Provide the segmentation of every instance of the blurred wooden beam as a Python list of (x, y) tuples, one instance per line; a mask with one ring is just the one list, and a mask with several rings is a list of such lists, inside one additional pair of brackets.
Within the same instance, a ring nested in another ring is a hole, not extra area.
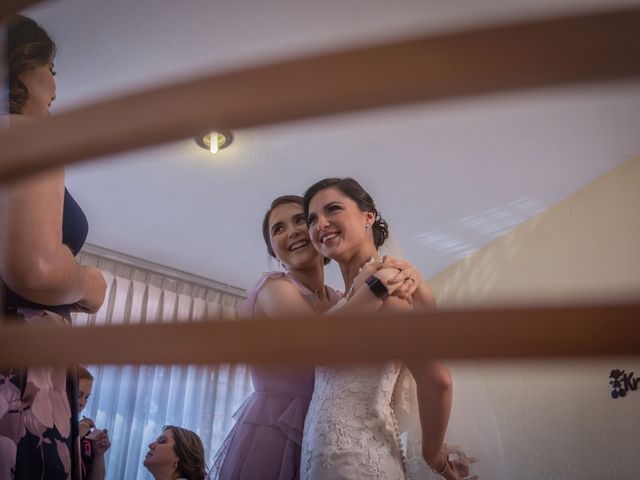
[(348, 50), (210, 76), (120, 97), (17, 128), (0, 136), (0, 181), (7, 181), (47, 168), (185, 138), (200, 132), (243, 128), (349, 111), (554, 85), (564, 85), (625, 79), (640, 76), (640, 8), (473, 30)]
[(191, 323), (72, 328), (3, 326), (0, 330), (0, 366), (35, 364), (206, 364), (242, 362), (269, 364), (288, 363), (327, 363), (368, 362), (399, 358), (406, 360), (422, 360), (432, 358), (459, 359), (476, 359), (549, 358), (640, 354), (640, 304), (614, 306), (462, 311), (442, 311), (429, 314), (362, 318), (335, 317), (260, 321), (215, 321)]
[(20, 12), (28, 7), (40, 2), (43, 0), (3, 0), (0, 3), (0, 22), (4, 22), (12, 16)]

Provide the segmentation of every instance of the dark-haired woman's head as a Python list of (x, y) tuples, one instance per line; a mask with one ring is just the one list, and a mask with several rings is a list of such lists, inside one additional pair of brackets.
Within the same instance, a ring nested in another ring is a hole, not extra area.
[[(263, 237), (270, 256), (277, 259), (290, 269), (303, 267), (317, 261), (319, 256), (312, 246), (309, 238), (306, 217), (303, 210), (303, 198), (296, 195), (284, 195), (273, 200), (263, 219), (262, 228)], [(330, 260), (325, 259), (325, 264)]]
[(55, 97), (56, 86), (54, 79), (53, 62), (56, 51), (56, 46), (46, 31), (32, 19), (19, 15), (12, 18), (7, 24), (7, 44), (5, 60), (5, 67), (8, 78), (9, 92), (9, 113), (21, 114), (29, 116), (42, 117), (48, 115), (48, 108)]
[(362, 242), (371, 241), (376, 249), (383, 245), (388, 236), (388, 226), (386, 222), (380, 215), (372, 198), (357, 181), (352, 178), (326, 178), (314, 184), (307, 189), (304, 195), (304, 210), (310, 229), (310, 237), (315, 246), (322, 254), (331, 258), (337, 258), (347, 250), (359, 248)]
[(204, 449), (201, 439), (197, 434), (190, 430), (167, 424), (158, 438), (149, 445), (149, 450), (144, 460), (144, 465), (152, 474), (156, 478), (170, 478), (174, 479), (183, 478), (190, 480), (203, 480), (206, 476), (206, 467)]

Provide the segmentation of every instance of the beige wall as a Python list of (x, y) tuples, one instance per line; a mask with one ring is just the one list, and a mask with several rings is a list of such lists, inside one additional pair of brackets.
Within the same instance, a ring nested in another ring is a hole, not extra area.
[[(632, 159), (465, 259), (444, 270), (431, 280), (440, 308), (503, 305), (542, 304), (562, 305), (576, 303), (619, 301), (640, 301), (640, 157)], [(630, 392), (625, 398), (615, 400), (610, 397), (609, 372), (615, 368), (633, 371), (640, 377), (640, 357), (556, 362), (486, 365), (482, 367), (485, 385), (494, 407), (514, 479), (579, 479), (640, 478), (640, 390)]]

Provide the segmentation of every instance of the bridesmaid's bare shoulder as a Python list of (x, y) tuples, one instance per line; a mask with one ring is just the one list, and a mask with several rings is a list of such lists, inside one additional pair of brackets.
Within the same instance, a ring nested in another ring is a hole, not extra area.
[(0, 117), (2, 124), (2, 126), (7, 127), (13, 127), (34, 122), (35, 120), (34, 118), (19, 114), (5, 114)]

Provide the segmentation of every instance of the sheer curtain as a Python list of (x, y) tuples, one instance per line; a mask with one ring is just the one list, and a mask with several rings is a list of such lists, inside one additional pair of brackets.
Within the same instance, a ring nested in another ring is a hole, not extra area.
[[(113, 444), (107, 454), (107, 480), (152, 478), (142, 464), (148, 445), (160, 432), (163, 425), (172, 424), (194, 430), (203, 440), (208, 464), (233, 423), (232, 414), (252, 390), (248, 369), (243, 365), (193, 366), (91, 366), (87, 367), (95, 377), (92, 395), (82, 415), (92, 418), (98, 428), (107, 428)], [(147, 323), (164, 323), (197, 321), (206, 317), (235, 318), (237, 308), (244, 299), (241, 290), (167, 269), (90, 246), (78, 256), (82, 264), (98, 267), (104, 274), (108, 287), (104, 305), (96, 315), (76, 314), (74, 320), (75, 326)]]

